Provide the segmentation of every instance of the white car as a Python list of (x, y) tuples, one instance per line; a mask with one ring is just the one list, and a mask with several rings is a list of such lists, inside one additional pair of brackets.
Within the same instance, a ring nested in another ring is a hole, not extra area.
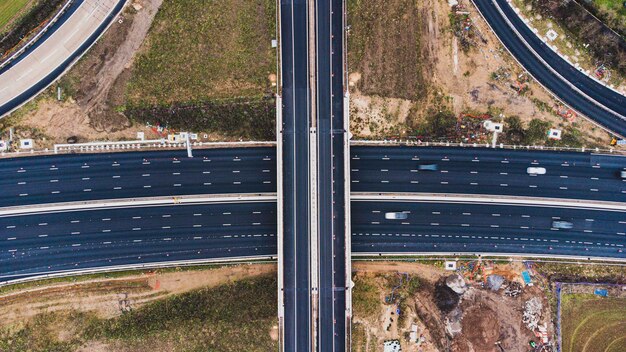
[(546, 174), (546, 169), (542, 167), (528, 167), (527, 170), (526, 170), (529, 175), (542, 175)]
[(408, 215), (407, 213), (403, 212), (388, 212), (386, 213), (385, 214), (385, 219), (392, 220), (402, 220), (407, 219)]

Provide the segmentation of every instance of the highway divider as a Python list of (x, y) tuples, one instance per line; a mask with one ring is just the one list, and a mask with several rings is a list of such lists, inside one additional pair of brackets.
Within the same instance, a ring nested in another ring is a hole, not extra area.
[(115, 199), (53, 203), (8, 207), (0, 208), (0, 217), (18, 216), (51, 213), (95, 210), (138, 207), (162, 206), (183, 205), (208, 204), (244, 203), (261, 202), (276, 202), (276, 194), (272, 193), (252, 193), (248, 194), (216, 194), (194, 195), (158, 197), (132, 198)]
[(462, 203), (516, 206), (552, 207), (559, 208), (599, 210), (619, 212), (626, 212), (626, 203), (620, 202), (602, 201), (560, 198), (548, 198), (494, 195), (474, 194), (458, 194), (436, 193), (374, 193), (356, 192), (351, 194), (351, 201), (393, 202), (415, 202)]

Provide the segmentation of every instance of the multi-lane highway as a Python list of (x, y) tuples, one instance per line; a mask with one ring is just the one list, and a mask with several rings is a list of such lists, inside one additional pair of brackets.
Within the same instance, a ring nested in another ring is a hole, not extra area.
[[(187, 158), (184, 151), (137, 152), (71, 155), (6, 159), (0, 163), (0, 172), (5, 175), (0, 182), (0, 206), (10, 206), (99, 199), (206, 194), (276, 192), (276, 149), (271, 147), (255, 148), (199, 149), (194, 151), (195, 158)], [(480, 148), (351, 147), (351, 191), (356, 192), (406, 192), (488, 194), (615, 201), (626, 202), (626, 183), (619, 176), (619, 171), (626, 166), (626, 158), (620, 156), (589, 153), (549, 152), (500, 150)], [(530, 176), (526, 171), (529, 166), (546, 167), (546, 175)], [(419, 170), (419, 165), (437, 164), (438, 171)]]
[[(276, 255), (276, 203), (260, 202), (256, 203), (163, 206), (66, 212), (0, 217), (0, 281), (32, 274), (106, 266), (208, 258), (271, 255)], [(626, 261), (626, 212), (574, 208), (484, 204), (470, 203), (352, 201), (352, 249), (355, 254), (425, 253), (502, 253), (557, 256), (564, 255), (579, 257), (610, 257)], [(385, 218), (385, 212), (407, 212), (407, 219), (391, 220)], [(570, 221), (574, 228), (566, 230), (553, 228), (553, 221)]]
[[(352, 202), (353, 251), (359, 253), (371, 253), (377, 255), (381, 253), (502, 253), (556, 256), (597, 257), (610, 257), (626, 259), (624, 248), (626, 244), (626, 211), (608, 211), (547, 207), (534, 205), (522, 206), (479, 204), (458, 204), (423, 202), (377, 202)], [(407, 219), (389, 220), (385, 218), (385, 212), (407, 212)], [(573, 223), (573, 229), (558, 229), (552, 226), (554, 221), (565, 221)]]
[[(580, 72), (560, 57), (543, 43), (520, 19), (505, 0), (472, 0), (504, 45), (531, 75), (561, 100), (603, 127), (621, 136), (626, 138), (626, 97), (600, 84)], [(519, 38), (523, 38), (527, 45)]]
[(79, 58), (89, 49), (104, 32), (123, 8), (127, 0), (75, 0), (67, 9), (65, 13), (32, 45), (24, 52), (0, 70), (0, 117), (4, 116), (29, 100), (56, 80)]
[(311, 196), (313, 187), (310, 183), (310, 129), (311, 95), (309, 87), (309, 34), (308, 27), (309, 13), (308, 2), (304, 0), (282, 0), (280, 4), (281, 74), (282, 121), (279, 120), (278, 148), (281, 152), (281, 198), (278, 213), (282, 218), (281, 230), (278, 234), (283, 253), (279, 254), (280, 268), (279, 297), (279, 328), (281, 335), (281, 351), (309, 351), (312, 347), (312, 317), (310, 240), (311, 232)]
[(195, 158), (188, 158), (184, 151), (112, 153), (19, 158), (3, 160), (0, 164), (0, 174), (5, 175), (0, 180), (0, 206), (9, 206), (102, 199), (199, 194), (276, 192), (276, 148), (226, 148), (224, 149), (202, 149), (194, 151)]
[[(626, 158), (621, 156), (585, 153), (521, 151), (488, 149), (484, 148), (467, 148), (353, 147), (351, 154), (351, 192), (415, 192), (512, 195), (518, 196), (602, 200), (626, 202), (626, 182), (620, 178), (619, 171), (626, 167)], [(528, 175), (527, 167), (542, 167), (546, 169), (545, 175)], [(420, 165), (435, 165), (438, 170), (420, 170)]]
[[(530, 152), (481, 148), (453, 149), (453, 148), (382, 147), (384, 148), (352, 147), (352, 191), (366, 194), (432, 193), (532, 197), (528, 204), (536, 203), (533, 199), (542, 198), (626, 203), (626, 182), (619, 178), (618, 171), (626, 167), (626, 157), (578, 153)], [(0, 197), (3, 205), (31, 206), (47, 203), (167, 195), (276, 192), (275, 148), (195, 150), (195, 159), (184, 158), (184, 152), (133, 152), (6, 159), (2, 163), (3, 182)], [(391, 203), (393, 205), (372, 209), (353, 203), (353, 248), (358, 251), (464, 251), (572, 254), (565, 246), (580, 246), (591, 256), (625, 257), (618, 251), (626, 239), (626, 219), (618, 219), (623, 213), (598, 211), (494, 205), (498, 210), (468, 210), (467, 221), (448, 214), (448, 210), (435, 210), (436, 204), (414, 202), (411, 204)], [(80, 212), (80, 215), (98, 219), (72, 223), (75, 212), (57, 213), (56, 220), (42, 220), (43, 215), (3, 217), (0, 221), (0, 252), (4, 261), (10, 259), (10, 266), (2, 265), (1, 276), (16, 272), (67, 269), (64, 257), (73, 250), (83, 253), (93, 225), (113, 210)], [(94, 228), (102, 242), (89, 254), (89, 259), (104, 265), (112, 259), (114, 262), (132, 262), (131, 257), (140, 256), (147, 261), (145, 247), (138, 245), (126, 247), (132, 256), (115, 256), (106, 239), (116, 234), (113, 228)], [(536, 223), (541, 208), (544, 215), (574, 219), (574, 229), (570, 231), (550, 230), (546, 218)], [(379, 220), (383, 211), (411, 211), (408, 222), (417, 216), (428, 216), (410, 225)], [(154, 230), (169, 225), (170, 218), (159, 218), (152, 227), (139, 226), (145, 235), (156, 238), (169, 232)], [(530, 232), (542, 231), (565, 239), (554, 246), (550, 241), (558, 238), (546, 238), (548, 241), (528, 239), (525, 245), (521, 235), (530, 236)], [(513, 219), (521, 210), (519, 228), (508, 228), (498, 221)], [(525, 173), (528, 166), (546, 167), (546, 175), (531, 176)], [(406, 231), (428, 231), (421, 236), (414, 232), (410, 244), (402, 235)], [(68, 246), (62, 255), (40, 247)], [(419, 170), (419, 165), (438, 165), (438, 171)], [(370, 243), (368, 248), (362, 247), (369, 237), (377, 237), (384, 242)], [(467, 231), (485, 231), (495, 239), (476, 234), (474, 239)], [(67, 199), (55, 194), (50, 184), (66, 192)], [(29, 247), (15, 247), (30, 233)], [(524, 224), (521, 215), (533, 215), (531, 226)], [(618, 221), (611, 224), (598, 220), (608, 216)], [(22, 187), (32, 187), (26, 192), (29, 196), (19, 196)], [(114, 210), (122, 214), (144, 210)], [(276, 225), (276, 219), (257, 222)], [(115, 226), (125, 226), (125, 221), (116, 221)], [(478, 204), (463, 206), (487, 209)], [(220, 185), (212, 189), (207, 182)], [(441, 214), (442, 220), (431, 220)], [(87, 182), (92, 191), (85, 191)], [(67, 261), (76, 264), (70, 255)], [(222, 221), (223, 215), (213, 221)]]
[(80, 210), (49, 212), (17, 216), (0, 216), (0, 281), (41, 273), (120, 265), (196, 259), (276, 255), (276, 203), (224, 203), (215, 204), (137, 207), (84, 211)]

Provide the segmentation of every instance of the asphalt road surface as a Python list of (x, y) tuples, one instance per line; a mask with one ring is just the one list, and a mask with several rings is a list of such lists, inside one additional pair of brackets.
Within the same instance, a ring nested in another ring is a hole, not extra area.
[(110, 153), (18, 158), (0, 161), (0, 206), (9, 206), (61, 202), (157, 196), (168, 196), (198, 194), (244, 193), (276, 192), (276, 157), (275, 148), (227, 148), (223, 149), (202, 149), (194, 151), (194, 158), (187, 158), (185, 151)]
[(76, 0), (59, 19), (39, 40), (16, 59), (0, 70), (0, 118), (29, 100), (61, 76), (77, 59), (81, 57), (100, 36), (123, 8), (127, 0)]
[[(527, 206), (465, 204), (398, 202), (378, 203), (374, 202), (352, 202), (353, 253), (408, 253), (449, 252), (535, 254), (554, 256), (559, 255), (609, 257), (626, 259), (624, 248), (626, 244), (626, 212)], [(385, 212), (405, 212), (409, 215), (403, 220), (385, 220)], [(565, 221), (573, 223), (573, 228), (568, 230), (553, 228), (553, 221)]]
[(344, 91), (343, 80), (344, 74), (343, 49), (343, 2), (338, 0), (323, 0), (316, 2), (317, 78), (317, 145), (318, 149), (317, 170), (319, 269), (319, 307), (317, 347), (319, 351), (346, 351), (346, 314), (345, 211), (344, 143), (346, 139), (344, 121)]
[[(196, 205), (186, 205), (64, 212), (24, 216), (0, 217), (0, 281), (46, 272), (117, 265), (208, 258), (217, 258), (276, 254), (276, 203), (257, 203)], [(626, 259), (626, 212), (527, 206), (398, 202), (352, 202), (352, 249), (354, 253), (434, 253), (445, 252), (542, 254), (551, 256), (566, 255), (581, 257), (606, 257)], [(400, 220), (385, 220), (385, 212), (407, 212), (407, 218)], [(567, 221), (573, 223), (573, 229), (553, 229), (553, 221)]]
[[(229, 149), (200, 149), (194, 151), (195, 158), (189, 159), (184, 151), (137, 152), (68, 155), (6, 159), (0, 163), (0, 206), (9, 206), (87, 200), (179, 195), (276, 192), (276, 157), (274, 148), (233, 148)], [(626, 182), (619, 178), (618, 171), (626, 167), (626, 157), (582, 153), (519, 151), (479, 148), (351, 147), (351, 191), (356, 192), (408, 192), (486, 194), (616, 201), (626, 202)], [(528, 166), (546, 167), (546, 175), (530, 176), (525, 172)], [(419, 165), (437, 164), (438, 171), (421, 171)], [(303, 205), (293, 198), (294, 192), (286, 192), (293, 204)], [(302, 182), (309, 181), (301, 173), (290, 175), (304, 178)]]
[(305, 219), (310, 219), (310, 197), (312, 188), (309, 177), (309, 153), (310, 101), (308, 61), (308, 9), (306, 0), (282, 0), (280, 4), (282, 81), (283, 123), (281, 127), (283, 172), (283, 274), (284, 334), (282, 347), (286, 351), (307, 351), (311, 349), (311, 285), (310, 250), (310, 225)]
[(276, 255), (276, 203), (261, 203), (160, 206), (120, 209), (62, 212), (0, 218), (0, 281), (38, 273), (108, 266), (195, 259), (266, 255)]
[[(579, 72), (540, 41), (514, 13), (505, 0), (473, 0), (482, 14), (505, 46), (533, 77), (568, 105), (604, 127), (623, 137), (626, 137), (626, 97), (612, 91)], [(563, 77), (565, 81), (550, 70), (529, 50), (510, 27), (497, 9), (496, 2), (514, 26), (545, 62)], [(581, 92), (576, 91), (574, 87)]]
[[(626, 202), (626, 181), (619, 178), (619, 171), (626, 167), (626, 157), (580, 153), (519, 151), (479, 148), (464, 148), (358, 147), (353, 147), (351, 154), (351, 192), (409, 192), (483, 194), (559, 198), (599, 200)], [(542, 167), (546, 169), (545, 175), (528, 175), (527, 167)], [(421, 165), (435, 165), (438, 170), (432, 171), (419, 169)]]

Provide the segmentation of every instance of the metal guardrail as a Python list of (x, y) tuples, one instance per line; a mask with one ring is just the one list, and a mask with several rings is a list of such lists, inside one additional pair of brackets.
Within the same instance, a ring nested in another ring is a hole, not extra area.
[(380, 140), (376, 141), (372, 140), (357, 140), (351, 141), (351, 146), (403, 146), (426, 147), (452, 147), (475, 148), (510, 149), (513, 150), (552, 151), (586, 152), (595, 153), (622, 154), (626, 155), (626, 150), (624, 150), (613, 148), (606, 149), (598, 148), (589, 148), (583, 147), (579, 148), (567, 147), (560, 147), (521, 145), (509, 145), (500, 143), (493, 148), (491, 144), (485, 143), (429, 142), (423, 142), (416, 140), (407, 139), (403, 140)]
[(40, 38), (44, 34), (48, 31), (51, 26), (55, 24), (58, 20), (66, 11), (69, 7), (75, 0), (68, 0), (66, 3), (56, 15), (30, 40), (19, 49), (12, 55), (4, 61), (0, 63), (0, 70), (17, 58), (22, 54)]
[(203, 259), (180, 261), (162, 262), (139, 264), (112, 266), (78, 270), (72, 270), (41, 274), (24, 278), (2, 281), (5, 278), (0, 278), (0, 287), (48, 279), (85, 275), (124, 271), (145, 270), (172, 267), (182, 267), (199, 265), (222, 264), (239, 264), (254, 261), (259, 261), (266, 260), (274, 262), (277, 256), (267, 255), (265, 256), (233, 257), (227, 258), (219, 258)]
[[(69, 154), (103, 152), (115, 152), (145, 150), (173, 150), (186, 148), (186, 143), (172, 143), (161, 140), (151, 140), (147, 141), (122, 141), (98, 142), (75, 144), (56, 144), (52, 150), (48, 149), (11, 152), (0, 152), (0, 158), (6, 158), (49, 155), (54, 154)], [(626, 155), (626, 149), (608, 148), (610, 149), (580, 147), (582, 148), (560, 147), (498, 144), (493, 148), (490, 144), (476, 143), (434, 142), (424, 142), (407, 139), (403, 140), (356, 140), (350, 141), (350, 146), (385, 146), (438, 147), (483, 148), (537, 151), (600, 153), (619, 155)], [(202, 149), (228, 147), (259, 147), (276, 146), (276, 141), (242, 141), (238, 142), (193, 142), (192, 147)]]

